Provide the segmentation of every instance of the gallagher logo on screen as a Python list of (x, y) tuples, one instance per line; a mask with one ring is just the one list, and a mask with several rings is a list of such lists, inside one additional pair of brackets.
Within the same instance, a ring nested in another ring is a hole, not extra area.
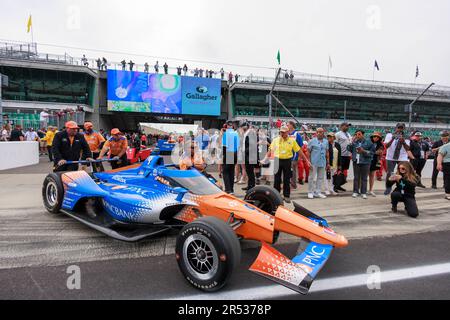
[(213, 96), (208, 94), (209, 90), (206, 86), (198, 86), (196, 89), (196, 93), (187, 93), (186, 96), (187, 99), (195, 100), (212, 101), (217, 101), (218, 97), (217, 96)]
[(197, 92), (201, 94), (205, 94), (208, 93), (208, 88), (204, 86), (200, 86), (196, 88)]

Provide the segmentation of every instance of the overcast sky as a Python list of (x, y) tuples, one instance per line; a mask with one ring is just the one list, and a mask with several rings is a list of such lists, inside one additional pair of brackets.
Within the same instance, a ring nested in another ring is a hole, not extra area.
[[(275, 68), (277, 64), (276, 59), (277, 50), (281, 50), (282, 67), (301, 72), (327, 75), (330, 54), (333, 66), (329, 74), (337, 76), (372, 79), (374, 60), (378, 61), (381, 70), (374, 75), (376, 80), (414, 82), (417, 64), (421, 70), (417, 83), (435, 82), (442, 85), (450, 85), (450, 0), (387, 0), (383, 1), (351, 0), (277, 0), (165, 0), (161, 1), (111, 0), (107, 1), (77, 0), (46, 0), (42, 1), (20, 0), (0, 0), (0, 39), (31, 41), (31, 36), (25, 31), (28, 15), (33, 14), (34, 39), (38, 43), (150, 55), (155, 56)], [(77, 57), (86, 52), (89, 57), (98, 57), (101, 53), (79, 50), (40, 46), (40, 51), (55, 53), (68, 53)], [(224, 69), (249, 74), (272, 74), (271, 70), (228, 66)], [(119, 61), (132, 56), (104, 54), (110, 60)], [(147, 60), (153, 66), (154, 58), (133, 57), (134, 61), (141, 63)], [(189, 67), (209, 67), (212, 65), (190, 62)], [(172, 67), (182, 62), (168, 60)], [(166, 60), (161, 57), (160, 65)]]

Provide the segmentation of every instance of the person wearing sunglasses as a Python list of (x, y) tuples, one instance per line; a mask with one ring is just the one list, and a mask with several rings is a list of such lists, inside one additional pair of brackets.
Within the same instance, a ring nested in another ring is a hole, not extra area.
[(415, 189), (420, 180), (410, 162), (399, 162), (397, 172), (395, 175), (390, 176), (387, 185), (391, 188), (395, 183), (396, 189), (391, 194), (392, 212), (397, 213), (397, 206), (399, 202), (403, 202), (405, 206), (406, 213), (413, 218), (418, 218), (419, 212), (415, 197)]

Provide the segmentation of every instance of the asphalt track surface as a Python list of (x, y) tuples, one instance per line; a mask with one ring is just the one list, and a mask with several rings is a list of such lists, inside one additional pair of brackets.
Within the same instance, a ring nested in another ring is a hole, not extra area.
[[(308, 296), (300, 295), (253, 274), (246, 269), (257, 255), (258, 250), (253, 248), (244, 250), (241, 262), (228, 286), (218, 293), (206, 294), (191, 287), (182, 277), (173, 255), (143, 258), (128, 260), (124, 259), (81, 263), (77, 264), (81, 272), (81, 290), (67, 290), (67, 266), (21, 268), (0, 270), (0, 281), (1, 285), (0, 299), (175, 299), (200, 300), (283, 299), (296, 299), (300, 300), (317, 299), (450, 299), (450, 252), (449, 247), (450, 231), (445, 231), (381, 238), (355, 240), (345, 249), (334, 250), (329, 262), (320, 273)], [(374, 265), (380, 267), (380, 289), (368, 289), (366, 281), (358, 282), (354, 285), (338, 280), (336, 286), (329, 286), (330, 282), (343, 277), (367, 275), (367, 268)], [(289, 256), (294, 254), (297, 246), (293, 244), (277, 246)], [(397, 269), (397, 276), (383, 283), (384, 274)], [(427, 266), (426, 274), (413, 275)], [(397, 280), (400, 275), (405, 279)]]
[[(386, 197), (382, 197), (382, 183), (377, 183), (379, 196), (368, 200), (352, 199), (349, 193), (324, 200), (305, 200), (305, 186), (294, 192), (293, 197), (312, 210), (327, 218), (334, 229), (349, 238), (350, 244), (347, 248), (334, 250), (331, 257), (313, 285), (309, 295), (303, 296), (252, 273), (247, 270), (258, 254), (258, 242), (242, 242), (243, 253), (241, 263), (227, 287), (218, 293), (206, 294), (191, 287), (182, 277), (174, 257), (175, 233), (133, 244), (119, 242), (108, 238), (67, 217), (48, 215), (42, 206), (40, 192), (42, 182), (48, 169), (48, 163), (43, 160), (39, 166), (19, 169), (0, 173), (0, 183), (9, 186), (0, 190), (0, 299), (191, 299), (195, 300), (300, 299), (450, 299), (450, 205), (443, 198), (442, 190), (419, 189), (417, 197), (421, 213), (418, 219), (412, 219), (404, 215), (400, 206), (399, 214), (392, 214)], [(79, 266), (81, 273), (81, 290), (71, 290), (67, 289), (68, 266)], [(299, 241), (292, 237), (282, 237), (276, 248), (289, 257), (293, 257)], [(378, 266), (381, 271), (381, 289), (368, 290), (368, 266)]]

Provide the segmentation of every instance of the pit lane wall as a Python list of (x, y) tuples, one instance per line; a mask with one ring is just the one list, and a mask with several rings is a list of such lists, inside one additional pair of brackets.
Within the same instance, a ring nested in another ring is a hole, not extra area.
[(0, 142), (0, 171), (10, 169), (33, 165), (39, 164), (39, 142)]

